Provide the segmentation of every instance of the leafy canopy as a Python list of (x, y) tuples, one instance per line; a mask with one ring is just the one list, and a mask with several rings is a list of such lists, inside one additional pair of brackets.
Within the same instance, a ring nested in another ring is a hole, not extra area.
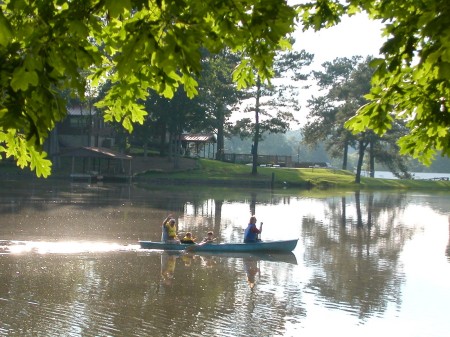
[(372, 90), (366, 97), (369, 101), (346, 125), (355, 132), (361, 132), (370, 127), (379, 134), (383, 134), (392, 127), (395, 119), (404, 120), (410, 132), (398, 140), (402, 154), (409, 154), (429, 165), (438, 150), (449, 157), (450, 150), (450, 2), (446, 0), (404, 0), (400, 1), (384, 0), (349, 0), (345, 2), (338, 0), (320, 0), (301, 5), (300, 16), (304, 29), (312, 28), (316, 30), (337, 24), (344, 14), (352, 15), (361, 11), (366, 11), (372, 19), (379, 20), (385, 23), (384, 34), (387, 39), (380, 51), (384, 58), (374, 59), (372, 64), (376, 69), (372, 79)]
[[(30, 166), (38, 176), (49, 176), (51, 164), (42, 148), (45, 139), (55, 124), (66, 116), (66, 103), (61, 94), (66, 89), (82, 97), (87, 87), (95, 87), (107, 81), (111, 84), (103, 100), (96, 105), (104, 111), (105, 121), (118, 121), (130, 132), (133, 128), (133, 123), (142, 123), (146, 114), (143, 104), (151, 90), (170, 99), (179, 87), (183, 86), (188, 96), (192, 97), (197, 94), (195, 75), (201, 72), (201, 49), (205, 48), (214, 54), (227, 47), (242, 57), (236, 68), (234, 77), (241, 87), (253, 82), (251, 69), (257, 69), (262, 79), (270, 77), (274, 52), (285, 44), (284, 37), (293, 31), (296, 11), (283, 0), (237, 0), (233, 1), (213, 0), (194, 1), (190, 0), (85, 0), (75, 1), (53, 0), (5, 0), (0, 2), (0, 152), (15, 158), (20, 167)], [(80, 75), (87, 72), (89, 76)]]

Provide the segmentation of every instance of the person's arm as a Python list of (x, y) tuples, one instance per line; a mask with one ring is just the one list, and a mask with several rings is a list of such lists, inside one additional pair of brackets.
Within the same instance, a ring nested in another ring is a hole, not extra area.
[(172, 214), (169, 214), (163, 221), (162, 226), (165, 226), (168, 221), (172, 218)]
[(255, 233), (259, 234), (261, 231), (255, 226), (257, 225), (253, 225), (251, 229), (252, 232)]

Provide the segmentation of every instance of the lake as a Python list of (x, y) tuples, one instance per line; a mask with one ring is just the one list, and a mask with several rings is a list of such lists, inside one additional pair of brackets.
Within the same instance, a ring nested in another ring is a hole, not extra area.
[[(422, 172), (411, 172), (413, 179), (418, 180), (450, 180), (450, 174), (448, 173), (444, 173)], [(375, 178), (392, 179), (397, 179), (392, 172), (386, 171), (375, 171)], [(365, 171), (361, 175), (368, 177), (369, 173)]]
[[(447, 308), (450, 303), (450, 192), (400, 191), (371, 192), (260, 190), (107, 184), (91, 185), (39, 180), (25, 181), (2, 181), (0, 192), (0, 336), (299, 336), (316, 336), (327, 333), (349, 336), (377, 336), (391, 334), (406, 336), (446, 336), (450, 330)], [(264, 223), (262, 240), (300, 239), (292, 254), (218, 254), (172, 253), (142, 250), (137, 243), (139, 239), (158, 241), (161, 235), (161, 221), (170, 213), (177, 218), (180, 235), (188, 230), (201, 239), (211, 229), (220, 242), (239, 242), (252, 212)]]

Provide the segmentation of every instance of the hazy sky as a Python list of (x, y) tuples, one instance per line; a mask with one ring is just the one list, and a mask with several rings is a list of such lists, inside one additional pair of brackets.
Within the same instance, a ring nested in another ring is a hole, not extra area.
[[(294, 49), (299, 50), (304, 49), (308, 52), (314, 54), (314, 58), (313, 69), (321, 69), (320, 65), (326, 61), (331, 61), (338, 57), (350, 57), (358, 55), (365, 57), (369, 55), (378, 56), (380, 47), (382, 46), (383, 40), (381, 33), (382, 24), (379, 22), (372, 21), (364, 14), (359, 14), (354, 16), (344, 18), (340, 24), (336, 26), (316, 32), (312, 31), (303, 32), (299, 30), (295, 37), (296, 41)], [(318, 96), (317, 88), (311, 87), (311, 89), (301, 89), (301, 110), (297, 113), (296, 118), (300, 121), (301, 125), (304, 124), (308, 111), (306, 107), (307, 101), (312, 95)]]
[[(294, 50), (299, 50), (304, 49), (308, 52), (314, 54), (314, 65), (307, 72), (312, 69), (319, 69), (321, 64), (326, 61), (331, 61), (338, 57), (351, 57), (357, 55), (365, 57), (369, 55), (377, 56), (382, 45), (383, 40), (381, 36), (381, 23), (369, 20), (365, 14), (360, 14), (350, 17), (345, 17), (339, 25), (317, 32), (312, 31), (302, 32), (300, 29), (295, 36), (296, 42), (294, 46)], [(300, 98), (301, 110), (295, 114), (295, 118), (303, 125), (306, 121), (306, 117), (308, 113), (307, 106), (307, 100), (313, 95), (317, 96), (319, 94), (316, 88), (312, 87), (309, 89), (300, 89)], [(230, 120), (234, 121), (243, 117), (254, 117), (250, 114), (235, 113)], [(292, 125), (292, 129), (298, 129), (299, 125)], [(253, 100), (250, 100), (249, 105), (255, 104)]]
[(296, 43), (294, 47), (299, 50), (303, 49), (315, 55), (315, 63), (320, 64), (326, 61), (330, 61), (337, 57), (350, 57), (356, 55), (360, 55), (364, 56), (371, 55), (377, 56), (382, 43), (381, 30), (382, 24), (378, 22), (370, 20), (365, 14), (359, 14), (354, 16), (344, 18), (340, 24), (336, 26), (316, 32), (313, 31), (301, 32), (300, 29), (296, 35)]

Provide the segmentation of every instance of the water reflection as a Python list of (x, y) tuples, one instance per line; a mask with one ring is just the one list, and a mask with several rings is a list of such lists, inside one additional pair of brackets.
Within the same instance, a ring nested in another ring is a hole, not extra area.
[[(177, 283), (175, 273), (177, 264), (184, 269), (188, 268), (197, 269), (211, 269), (228, 263), (227, 259), (237, 259), (241, 262), (243, 271), (245, 271), (245, 279), (250, 289), (254, 288), (256, 284), (256, 277), (260, 272), (260, 261), (280, 262), (281, 263), (297, 264), (297, 259), (293, 253), (278, 253), (274, 254), (264, 253), (250, 253), (206, 252), (188, 252), (178, 251), (170, 252), (160, 252), (161, 256), (161, 281), (164, 286), (172, 286)], [(140, 253), (142, 255), (156, 253), (152, 251)]]
[[(13, 185), (2, 182), (4, 188), (0, 189), (0, 309), (0, 336), (16, 335), (77, 336), (195, 336), (204, 335), (227, 336), (294, 336), (301, 332), (317, 336), (330, 326), (351, 336), (389, 333), (394, 325), (402, 331), (417, 330), (428, 336), (440, 336), (439, 332), (448, 330), (446, 311), (450, 299), (448, 293), (450, 237), (449, 194), (373, 193), (306, 192), (288, 194), (260, 191), (208, 189), (192, 193), (192, 189), (169, 191), (166, 187), (112, 186), (87, 186)], [(192, 252), (175, 254), (141, 250), (137, 244), (137, 238), (158, 241), (161, 235), (160, 222), (169, 212), (177, 215), (181, 231), (190, 230), (200, 237), (211, 228), (222, 242), (240, 242), (249, 216), (253, 211), (264, 223), (263, 240), (301, 238), (293, 254), (278, 256), (267, 254), (212, 254)]]
[(448, 228), (449, 236), (448, 243), (446, 249), (446, 255), (450, 263), (450, 214), (448, 217), (448, 226), (449, 224)]
[(173, 284), (173, 280), (175, 271), (176, 263), (178, 256), (174, 254), (164, 253), (162, 254), (161, 255), (161, 273), (162, 281), (164, 285), (170, 286)]
[(0, 254), (24, 254), (28, 253), (43, 254), (70, 254), (93, 253), (110, 252), (117, 251), (134, 250), (138, 248), (138, 245), (122, 245), (117, 243), (113, 243), (97, 241), (59, 241), (55, 242), (43, 241), (22, 241), (0, 240)]
[(247, 276), (247, 280), (249, 287), (253, 290), (256, 283), (256, 276), (259, 271), (260, 271), (258, 263), (258, 260), (254, 258), (249, 257), (243, 259), (244, 270), (245, 270)]
[[(349, 206), (346, 195), (340, 199), (340, 205), (333, 203), (328, 204), (328, 212), (329, 224), (318, 221), (312, 217), (304, 218), (302, 224), (305, 247), (305, 257), (309, 264), (314, 267), (314, 273), (307, 286), (318, 294), (323, 302), (328, 306), (341, 309), (345, 306), (361, 319), (366, 319), (373, 315), (384, 311), (390, 301), (401, 305), (401, 287), (405, 279), (399, 257), (405, 243), (413, 235), (414, 229), (404, 226), (399, 226), (397, 220), (399, 215), (405, 207), (406, 199), (404, 195), (376, 195), (372, 193), (362, 196), (356, 191), (354, 197), (355, 203)], [(350, 207), (353, 212), (349, 212)]]

